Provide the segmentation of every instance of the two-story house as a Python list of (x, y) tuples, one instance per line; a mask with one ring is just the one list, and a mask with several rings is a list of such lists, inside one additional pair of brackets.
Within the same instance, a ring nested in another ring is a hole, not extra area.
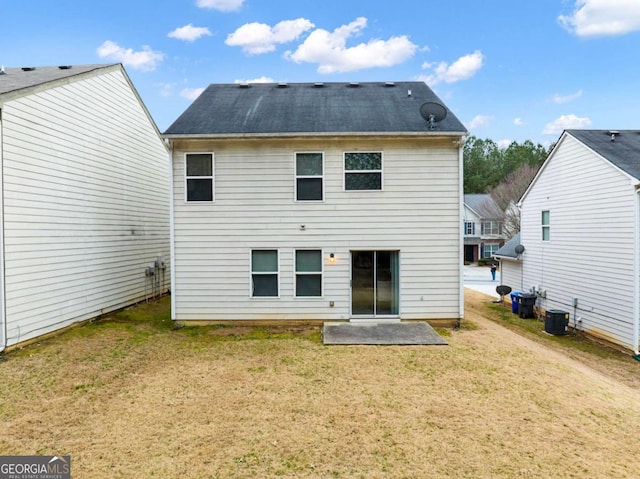
[(503, 232), (504, 214), (489, 194), (464, 194), (463, 228), (464, 240), (464, 261), (468, 263), (476, 262), (482, 258), (491, 258), (505, 242), (505, 236)]
[(463, 314), (461, 263), (462, 173), (462, 140), (466, 132), (460, 121), (442, 105), (444, 119), (421, 116), (421, 106), (441, 102), (424, 82), (384, 82), (376, 83), (211, 84), (164, 134), (173, 148), (172, 255), (172, 318), (178, 321), (269, 320), (458, 320)]

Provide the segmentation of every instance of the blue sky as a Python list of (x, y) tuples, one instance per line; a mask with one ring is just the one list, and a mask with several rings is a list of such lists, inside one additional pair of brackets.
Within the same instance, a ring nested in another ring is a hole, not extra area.
[(9, 67), (122, 62), (161, 132), (167, 128), (208, 84), (244, 81), (328, 82), (425, 80), (474, 135), (504, 144), (530, 139), (547, 145), (557, 139), (563, 128), (640, 129), (640, 0), (396, 0), (386, 1), (332, 0), (0, 0), (3, 33), (0, 37), (0, 64)]

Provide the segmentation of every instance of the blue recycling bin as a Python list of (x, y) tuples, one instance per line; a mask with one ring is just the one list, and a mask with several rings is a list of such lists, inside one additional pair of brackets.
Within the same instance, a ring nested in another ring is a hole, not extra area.
[(516, 291), (510, 294), (511, 303), (512, 311), (513, 314), (518, 314), (518, 297), (522, 295), (522, 292)]

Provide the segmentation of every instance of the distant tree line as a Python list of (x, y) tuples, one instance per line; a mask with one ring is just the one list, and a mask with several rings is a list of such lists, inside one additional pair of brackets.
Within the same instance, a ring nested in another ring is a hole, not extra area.
[(505, 232), (509, 238), (520, 230), (520, 223), (519, 212), (515, 205), (525, 191), (552, 148), (548, 149), (540, 144), (535, 144), (529, 140), (519, 143), (514, 141), (505, 148), (500, 148), (494, 141), (471, 136), (466, 140), (463, 151), (464, 171), (464, 190), (465, 194), (478, 193), (489, 193), (500, 209), (505, 215)]

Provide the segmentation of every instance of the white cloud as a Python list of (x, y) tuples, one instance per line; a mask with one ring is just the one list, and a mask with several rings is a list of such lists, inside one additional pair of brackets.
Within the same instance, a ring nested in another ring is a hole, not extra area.
[(472, 119), (467, 126), (469, 130), (472, 130), (477, 128), (486, 126), (490, 123), (493, 118), (493, 117), (485, 115), (478, 115)]
[(277, 44), (286, 43), (297, 39), (305, 32), (311, 29), (315, 26), (311, 21), (303, 18), (297, 18), (299, 19), (282, 21), (272, 27), (266, 24), (254, 22), (246, 24), (240, 27), (234, 32), (228, 35), (225, 44), (232, 46), (240, 46), (245, 53), (252, 55), (266, 53), (274, 51)]
[(182, 97), (193, 101), (194, 100), (199, 97), (201, 93), (206, 89), (204, 88), (186, 88), (182, 90), (181, 89), (180, 96)]
[(226, 12), (239, 10), (242, 6), (245, 0), (197, 0), (196, 4), (199, 8), (212, 9)]
[(524, 123), (522, 119), (518, 117), (517, 117), (513, 119), (513, 124), (517, 126), (522, 126)]
[(126, 49), (111, 41), (107, 40), (96, 50), (100, 58), (107, 58), (121, 63), (125, 66), (144, 71), (153, 71), (164, 58), (164, 53), (154, 51), (148, 46), (143, 46), (141, 51), (136, 52), (131, 49)]
[(234, 83), (238, 84), (259, 83), (275, 83), (273, 79), (269, 77), (263, 76), (261, 77), (249, 80), (235, 80)]
[(544, 134), (560, 134), (566, 129), (580, 129), (585, 128), (591, 125), (591, 120), (586, 117), (582, 118), (570, 113), (569, 115), (563, 115), (552, 122), (546, 125), (542, 132)]
[(169, 33), (167, 37), (192, 42), (204, 36), (211, 36), (212, 34), (208, 28), (204, 27), (194, 27), (191, 23), (182, 27), (177, 28)]
[(315, 29), (294, 52), (287, 52), (284, 57), (295, 62), (318, 63), (318, 73), (348, 72), (375, 67), (388, 67), (404, 62), (414, 55), (419, 47), (411, 42), (406, 35), (392, 37), (387, 40), (373, 39), (366, 43), (361, 43), (352, 47), (347, 47), (347, 40), (353, 36), (360, 34), (367, 24), (367, 18), (360, 17), (350, 23), (339, 27), (332, 32), (322, 29)]
[[(434, 73), (421, 77), (424, 81), (430, 85), (435, 85), (442, 82), (451, 83), (468, 79), (475, 75), (483, 65), (484, 57), (480, 50), (476, 50), (474, 53), (463, 56), (450, 65), (445, 62), (441, 62), (435, 66)], [(423, 63), (423, 69), (430, 69), (434, 67), (434, 63)]]
[(563, 15), (558, 17), (559, 23), (570, 32), (582, 37), (589, 37), (613, 35), (622, 35), (634, 31), (640, 30), (640, 2), (636, 0), (576, 0), (575, 9), (571, 15)]
[(507, 139), (497, 140), (496, 145), (501, 149), (505, 149), (509, 147), (509, 145), (514, 141), (512, 140)]
[(551, 101), (557, 104), (563, 104), (568, 103), (575, 100), (579, 98), (583, 95), (583, 91), (582, 90), (578, 90), (577, 92), (570, 94), (566, 95), (562, 95), (556, 94), (552, 97)]

